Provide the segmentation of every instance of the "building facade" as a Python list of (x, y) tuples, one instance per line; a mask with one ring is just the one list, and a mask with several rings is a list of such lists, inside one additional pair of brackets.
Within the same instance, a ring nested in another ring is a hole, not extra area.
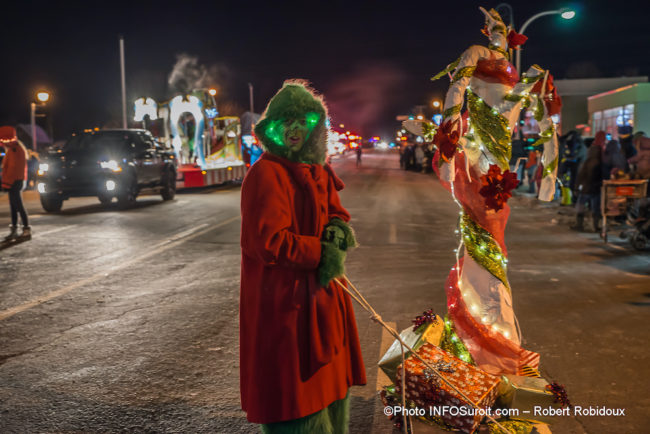
[(611, 134), (613, 138), (617, 138), (618, 126), (631, 126), (635, 132), (642, 131), (650, 134), (650, 82), (632, 84), (592, 96), (588, 98), (589, 123), (592, 131), (604, 131)]

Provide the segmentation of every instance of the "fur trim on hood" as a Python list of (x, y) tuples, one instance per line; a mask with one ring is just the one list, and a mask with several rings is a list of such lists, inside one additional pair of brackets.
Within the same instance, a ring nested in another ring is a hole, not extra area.
[[(275, 155), (297, 162), (312, 164), (321, 164), (325, 162), (327, 147), (327, 109), (321, 97), (302, 80), (286, 80), (282, 87), (270, 101), (261, 119), (255, 126), (255, 135), (267, 151)], [(278, 125), (284, 120), (304, 117), (309, 113), (314, 113), (318, 115), (317, 122), (309, 134), (303, 146), (297, 155), (290, 155), (289, 148), (281, 140), (278, 135), (273, 135), (274, 124)]]

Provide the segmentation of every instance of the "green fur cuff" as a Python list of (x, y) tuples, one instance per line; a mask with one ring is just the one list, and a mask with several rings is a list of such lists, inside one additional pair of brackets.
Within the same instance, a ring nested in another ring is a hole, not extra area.
[(318, 276), (319, 282), (322, 286), (326, 286), (335, 278), (341, 276), (345, 273), (344, 263), (346, 258), (346, 253), (334, 244), (329, 242), (321, 242), (321, 247), (322, 245), (320, 263), (318, 269)]

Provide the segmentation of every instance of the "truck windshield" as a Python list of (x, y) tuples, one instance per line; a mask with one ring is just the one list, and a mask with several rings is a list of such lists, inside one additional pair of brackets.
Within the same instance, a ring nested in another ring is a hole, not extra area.
[(129, 134), (118, 131), (112, 131), (108, 132), (103, 132), (99, 133), (78, 135), (71, 138), (65, 145), (63, 149), (65, 151), (86, 151), (90, 152), (97, 151), (120, 151), (125, 150), (132, 140)]

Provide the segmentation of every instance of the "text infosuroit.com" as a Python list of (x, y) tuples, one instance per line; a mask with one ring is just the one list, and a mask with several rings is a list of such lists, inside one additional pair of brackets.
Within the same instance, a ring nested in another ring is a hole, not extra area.
[(466, 406), (448, 406), (432, 406), (424, 408), (416, 407), (388, 406), (384, 408), (384, 413), (388, 416), (405, 416), (424, 417), (431, 416), (435, 417), (446, 416), (483, 416), (498, 417), (537, 416), (549, 416), (553, 417), (572, 416), (625, 416), (625, 408), (611, 408), (603, 406), (592, 406), (586, 407), (580, 406), (566, 407), (562, 408), (535, 406), (529, 411), (512, 408), (507, 409), (477, 408)]
[(492, 409), (488, 407), (484, 408), (475, 408), (467, 406), (433, 406), (425, 408), (415, 407), (391, 406), (384, 407), (384, 413), (388, 416), (394, 415), (422, 417), (433, 416), (433, 417), (448, 416), (456, 417), (457, 416), (489, 416), (494, 417), (519, 416), (519, 409)]

